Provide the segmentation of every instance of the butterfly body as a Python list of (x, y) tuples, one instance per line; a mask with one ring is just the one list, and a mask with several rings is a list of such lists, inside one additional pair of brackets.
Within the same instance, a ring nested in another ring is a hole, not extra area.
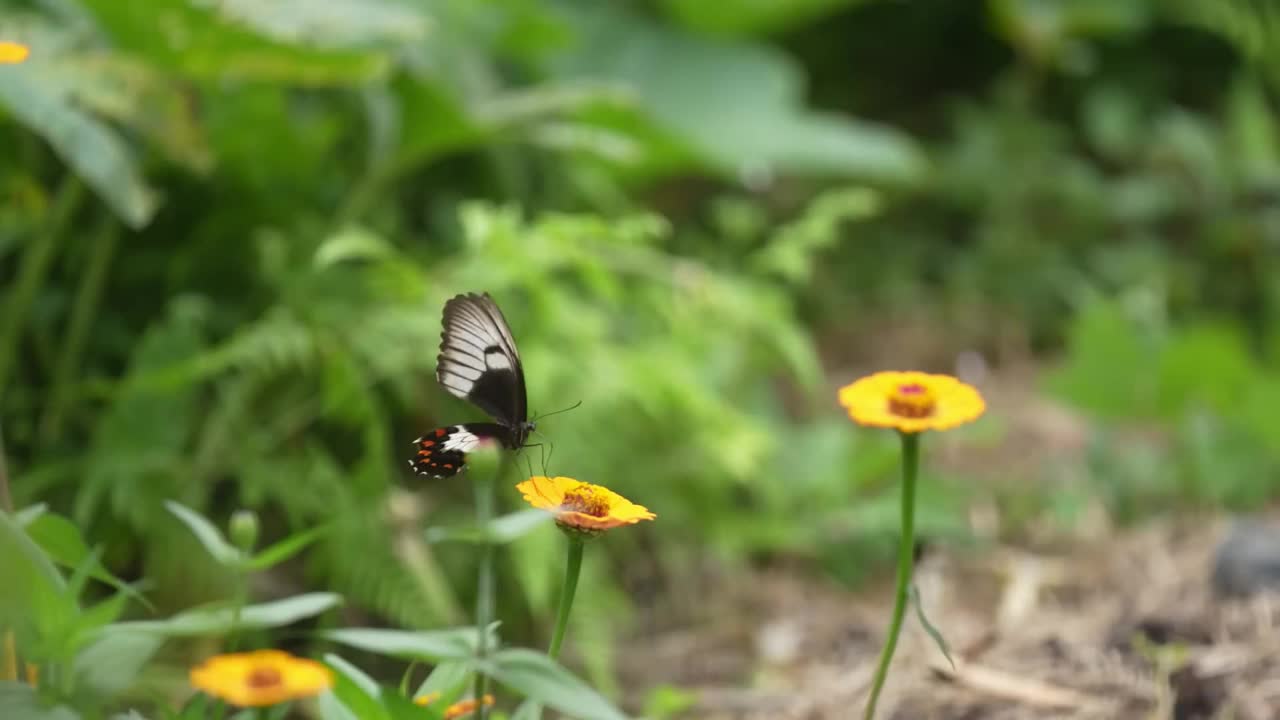
[(491, 416), (495, 422), (459, 424), (437, 429), (415, 441), (418, 449), (416, 457), (408, 462), (416, 473), (441, 478), (451, 476), (464, 469), (466, 454), (486, 444), (495, 442), (510, 450), (522, 449), (535, 426), (527, 417), (527, 401), (523, 371), (513, 337), (502, 313), (489, 295), (475, 293), (455, 296), (446, 303), (443, 313), (442, 339), (437, 364), (437, 380), (450, 393), (473, 404)]

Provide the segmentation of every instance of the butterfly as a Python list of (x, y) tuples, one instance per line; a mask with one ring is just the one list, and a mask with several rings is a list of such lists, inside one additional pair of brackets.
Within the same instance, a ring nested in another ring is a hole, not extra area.
[(417, 474), (446, 479), (465, 468), (466, 454), (486, 443), (497, 442), (507, 449), (521, 449), (536, 425), (527, 418), (527, 399), (523, 370), (513, 337), (501, 310), (488, 294), (467, 293), (453, 297), (444, 305), (442, 339), (437, 364), (437, 381), (450, 393), (475, 405), (497, 422), (489, 423), (468, 423), (439, 428), (416, 440), (417, 454), (408, 462)]

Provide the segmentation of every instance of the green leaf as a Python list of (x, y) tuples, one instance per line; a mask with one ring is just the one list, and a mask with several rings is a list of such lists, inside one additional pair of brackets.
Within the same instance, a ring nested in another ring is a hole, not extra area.
[(911, 595), (911, 599), (916, 611), (917, 617), (927, 633), (935, 643), (954, 671), (955, 665), (953, 660), (950, 655), (948, 645), (942, 635), (928, 619), (925, 614), (923, 608), (920, 598), (918, 587), (913, 584), (910, 587)]
[(394, 254), (396, 250), (384, 237), (366, 228), (360, 227), (346, 227), (327, 237), (316, 251), (313, 260), (315, 267), (322, 268), (351, 261), (373, 261), (382, 260)]
[(472, 672), (472, 666), (470, 662), (458, 661), (447, 661), (437, 664), (420, 685), (414, 694), (415, 698), (433, 692), (438, 692), (446, 696), (465, 684), (470, 679)]
[(20, 527), (25, 528), (42, 515), (48, 510), (46, 503), (38, 503), (21, 510), (16, 511), (13, 515), (14, 519)]
[(0, 512), (0, 587), (5, 589), (0, 595), (0, 627), (13, 628), (18, 634), (18, 644), (24, 644), (65, 637), (70, 631), (78, 610), (75, 600), (67, 590), (67, 584), (38, 545), (20, 529), (9, 515)]
[(62, 706), (47, 707), (40, 699), (33, 688), (21, 683), (0, 681), (0, 718), (7, 720), (79, 720), (80, 716), (70, 708)]
[(729, 176), (769, 176), (782, 172), (800, 172), (908, 183), (921, 179), (926, 168), (924, 155), (911, 138), (889, 127), (811, 111), (803, 104), (802, 73), (797, 64), (782, 52), (767, 45), (744, 42), (715, 42), (645, 21), (608, 3), (574, 13), (582, 43), (556, 61), (552, 71), (561, 79), (611, 82), (635, 92), (643, 115), (681, 143), (697, 159)]
[(137, 681), (144, 665), (153, 657), (165, 640), (163, 636), (148, 632), (105, 632), (76, 655), (72, 670), (79, 684), (102, 696), (113, 697), (133, 686)]
[(441, 526), (428, 527), (424, 534), (427, 541), (432, 543), (449, 542), (507, 544), (523, 536), (552, 520), (551, 514), (542, 510), (530, 509), (518, 511), (495, 519), (488, 524), (488, 531), (473, 525)]
[(486, 671), (497, 681), (533, 700), (575, 718), (594, 720), (625, 720), (626, 716), (605, 698), (585, 683), (544, 654), (525, 649), (507, 649), (494, 654), (485, 666)]
[(257, 554), (245, 563), (244, 568), (251, 570), (263, 570), (285, 561), (323, 536), (329, 530), (328, 526), (319, 526), (292, 536), (276, 543)]
[(78, 527), (67, 518), (53, 513), (40, 513), (33, 518), (26, 528), (27, 534), (46, 552), (50, 559), (64, 567), (75, 569), (83, 567), (87, 576), (111, 586), (118, 591), (150, 608), (150, 603), (132, 587), (109, 572), (91, 552), (84, 542)]
[[(317, 709), (322, 720), (360, 720), (360, 716), (356, 715), (333, 691), (329, 690), (321, 694), (317, 699)], [(376, 712), (369, 717), (376, 717)], [(338, 680), (337, 683), (341, 683), (345, 680)]]
[[(390, 59), (385, 52), (304, 47), (301, 43), (275, 41), (258, 32), (267, 26), (263, 16), (242, 3), (238, 4), (239, 17), (225, 11), (222, 4), (199, 4), (183, 0), (151, 0), (145, 3), (119, 2), (115, 0), (83, 0), (83, 4), (92, 12), (117, 45), (173, 72), (215, 81), (251, 80), (314, 86), (350, 85), (363, 83), (383, 75), (390, 67)], [(287, 13), (276, 16), (284, 25), (300, 23), (299, 13)], [(325, 13), (324, 3), (312, 3), (315, 12)], [(245, 25), (246, 18), (258, 26)], [(164, 27), (166, 32), (157, 32), (156, 27)], [(280, 34), (289, 32), (285, 27)]]
[(1067, 361), (1047, 377), (1047, 384), (1050, 391), (1067, 401), (1103, 417), (1113, 418), (1152, 414), (1156, 397), (1157, 377), (1151, 370), (1152, 360), (1159, 348), (1150, 342), (1144, 342), (1141, 331), (1124, 313), (1116, 302), (1094, 301), (1084, 308), (1071, 324), (1068, 343), (1070, 354)]
[(700, 0), (663, 0), (662, 5), (668, 13), (689, 27), (703, 32), (730, 35), (754, 35), (779, 32), (807, 23), (848, 6), (862, 3), (868, 0), (789, 0), (785, 3), (774, 0), (722, 0), (713, 4)]
[(436, 662), (443, 660), (462, 660), (470, 658), (475, 648), (476, 632), (474, 628), (461, 628), (433, 631), (405, 631), (363, 628), (329, 630), (321, 634), (326, 639), (363, 650), (401, 658)]
[(205, 518), (197, 513), (174, 501), (166, 501), (165, 505), (167, 509), (181, 520), (192, 532), (210, 555), (221, 564), (228, 566), (233, 566), (239, 564), (243, 558), (242, 553), (228, 542), (219, 530)]
[(392, 720), (433, 720), (441, 716), (442, 708), (429, 706), (425, 708), (414, 703), (412, 699), (408, 698), (401, 694), (392, 692), (383, 693), (382, 699), (384, 707)]
[(230, 631), (234, 626), (240, 629), (258, 629), (284, 626), (305, 618), (320, 614), (341, 604), (341, 598), (338, 594), (321, 592), (304, 594), (282, 600), (247, 606), (242, 609), (237, 624), (231, 607), (205, 608), (187, 611), (165, 620), (116, 623), (104, 630), (109, 632), (138, 631), (152, 632), (168, 637), (181, 637), (223, 634)]
[(114, 130), (74, 105), (67, 93), (55, 83), (48, 80), (43, 61), (33, 60), (18, 66), (6, 66), (0, 74), (0, 104), (30, 130), (44, 138), (63, 161), (114, 210), (125, 223), (136, 229), (148, 224), (159, 204), (156, 195), (144, 182), (131, 149)]
[(379, 701), (381, 694), (378, 683), (362, 671), (338, 655), (330, 653), (324, 656), (324, 661), (336, 671), (336, 681), (332, 693), (354, 716), (363, 720), (373, 720), (390, 717)]
[(541, 716), (542, 706), (531, 700), (526, 700), (520, 704), (512, 714), (509, 720), (538, 720)]

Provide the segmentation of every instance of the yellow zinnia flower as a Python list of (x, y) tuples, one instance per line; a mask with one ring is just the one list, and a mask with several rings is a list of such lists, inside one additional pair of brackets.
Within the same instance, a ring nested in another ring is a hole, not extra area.
[[(465, 716), (473, 712), (479, 707), (480, 703), (473, 699), (465, 699), (451, 704), (443, 713), (444, 720), (454, 720)], [(419, 697), (414, 700), (415, 704), (426, 706), (438, 699), (441, 693), (432, 692)], [(494, 696), (490, 694), (485, 694), (482, 699), (483, 705), (487, 707), (495, 704)]]
[(852, 421), (863, 425), (893, 428), (905, 433), (916, 433), (929, 430), (946, 430), (975, 420), (985, 412), (985, 402), (976, 389), (951, 376), (911, 371), (907, 372), (885, 371), (864, 377), (839, 390), (839, 401), (847, 410)]
[(533, 507), (550, 511), (555, 517), (556, 521), (562, 528), (590, 532), (601, 531), (627, 524), (634, 524), (642, 520), (653, 520), (656, 516), (644, 507), (636, 504), (604, 487), (565, 477), (553, 477), (535, 476), (515, 486)]
[(194, 687), (234, 705), (245, 707), (267, 706), (298, 698), (313, 696), (330, 687), (333, 682), (331, 671), (320, 663), (308, 659), (298, 658), (279, 650), (262, 650), (252, 652), (220, 655), (212, 657), (190, 671), (190, 682)]
[(0, 64), (17, 64), (26, 60), (30, 52), (28, 46), (20, 43), (9, 41), (0, 41)]

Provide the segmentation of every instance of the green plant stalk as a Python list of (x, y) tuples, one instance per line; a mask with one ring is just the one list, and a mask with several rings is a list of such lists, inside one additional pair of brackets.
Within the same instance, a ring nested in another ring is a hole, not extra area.
[(82, 276), (54, 373), (48, 406), (41, 423), (41, 434), (46, 445), (55, 442), (61, 431), (63, 417), (71, 396), (77, 369), (94, 316), (100, 308), (100, 298), (119, 238), (119, 225), (109, 218), (100, 232), (89, 241), (93, 243), (87, 267)]
[(585, 541), (581, 538), (570, 535), (569, 541), (565, 576), (559, 603), (556, 624), (548, 651), (548, 655), (553, 659), (558, 658), (566, 632), (581, 569), (582, 560), (584, 555)]
[(495, 515), (495, 487), (497, 479), (505, 477), (510, 454), (504, 450), (496, 475), (478, 478), (475, 483), (476, 525), (482, 530), (477, 591), (476, 617), (477, 639), (477, 670), (474, 678), (473, 691), (477, 704), (476, 716), (478, 720), (487, 720), (488, 710), (481, 700), (488, 691), (489, 678), (482, 668), (488, 656), (487, 631), (494, 614), (495, 580), (494, 564), (495, 558), (495, 547), (487, 532)]
[[(566, 531), (569, 541), (566, 568), (557, 614), (557, 619), (547, 656), (553, 659), (558, 659), (566, 632), (580, 574), (586, 539), (572, 531)], [(541, 705), (536, 705), (532, 717), (541, 720), (543, 709)]]
[(908, 599), (914, 556), (914, 523), (915, 495), (919, 454), (919, 434), (901, 432), (900, 436), (902, 443), (903, 484), (901, 494), (901, 530), (894, 607), (888, 634), (883, 647), (864, 714), (864, 720), (870, 720), (874, 717), (878, 699), (887, 676), (900, 632)]
[(32, 240), (23, 253), (17, 277), (5, 301), (0, 324), (0, 399), (4, 396), (8, 386), (9, 374), (15, 364), (18, 341), (23, 331), (29, 309), (43, 282), (65, 228), (79, 206), (84, 187), (74, 174), (68, 173), (59, 186), (53, 204), (43, 228)]

